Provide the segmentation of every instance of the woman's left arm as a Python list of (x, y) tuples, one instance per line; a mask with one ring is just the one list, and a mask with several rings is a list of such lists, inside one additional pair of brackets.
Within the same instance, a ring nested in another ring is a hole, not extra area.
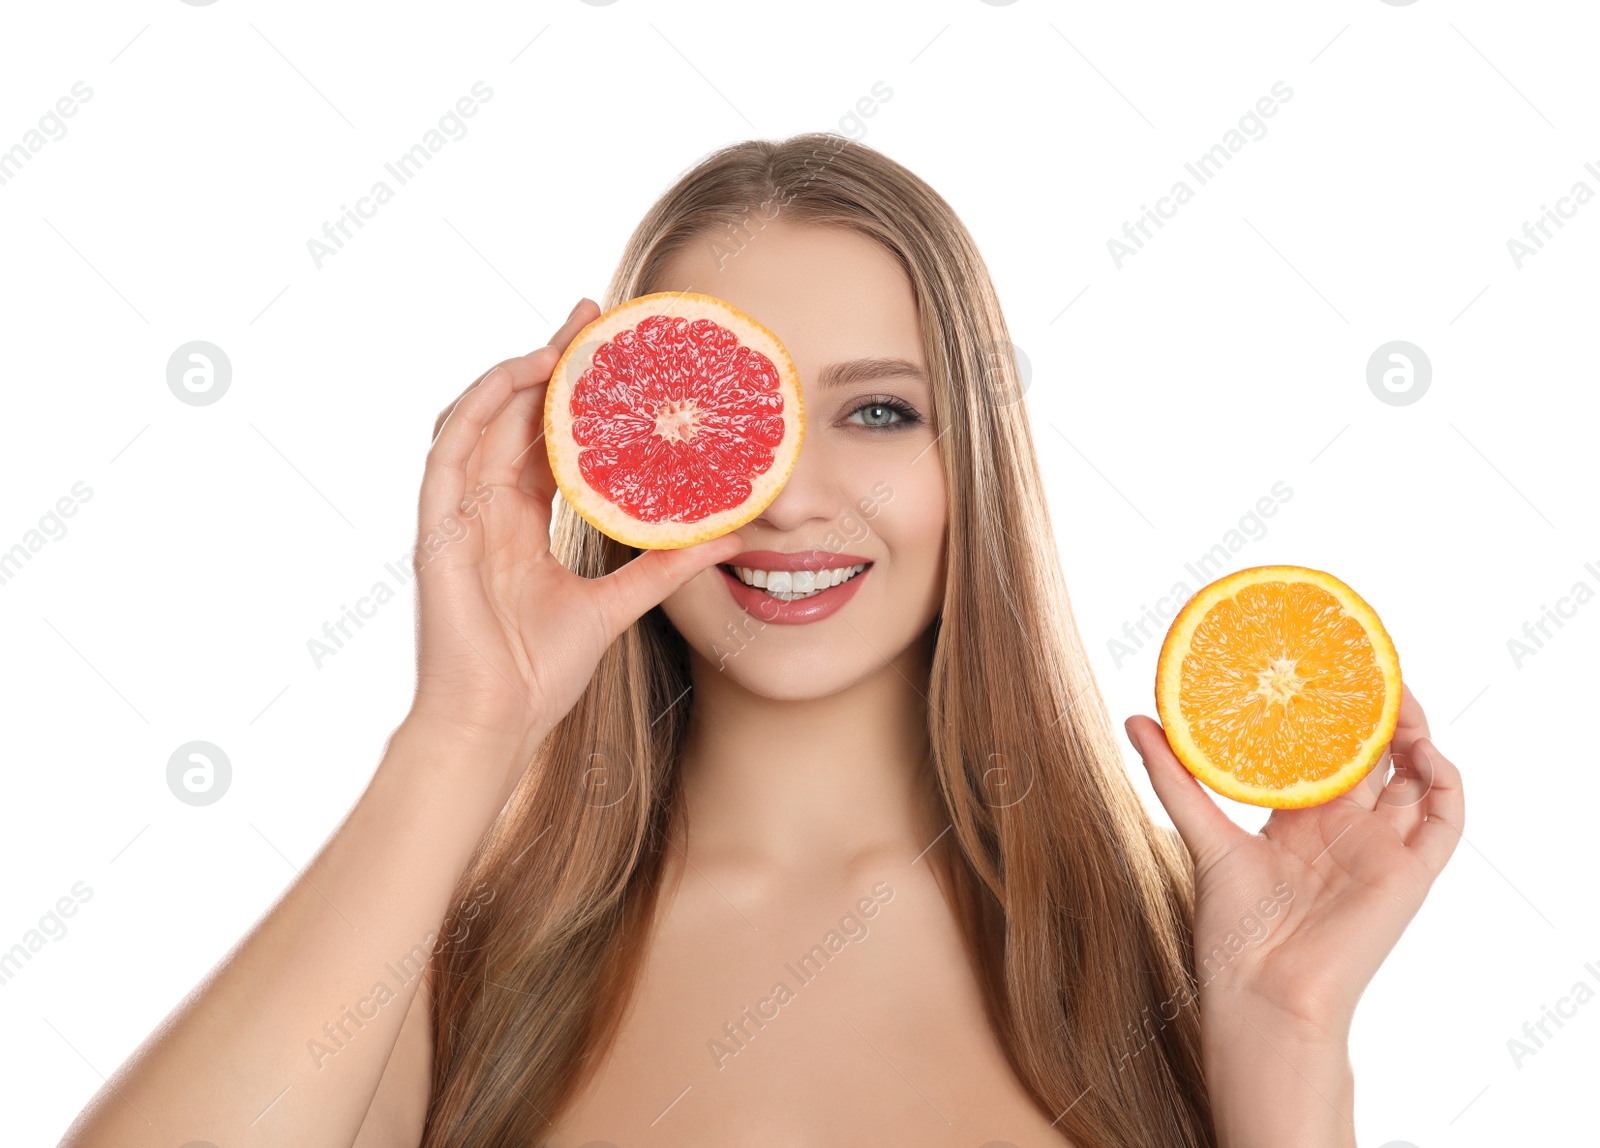
[(1356, 1002), (1412, 918), (1457, 845), (1465, 820), (1460, 772), (1432, 743), (1425, 714), (1408, 687), (1403, 687), (1398, 724), (1389, 747), (1396, 773), (1386, 786), (1383, 760), (1353, 790), (1320, 806), (1273, 812), (1259, 833), (1252, 834), (1232, 822), (1173, 754), (1158, 722), (1141, 714), (1129, 718), (1125, 727), (1194, 862), (1196, 887), (1195, 940), (1204, 1065), (1219, 1144), (1226, 1148), (1355, 1148), (1353, 1075), (1348, 1056), (1348, 1033)]

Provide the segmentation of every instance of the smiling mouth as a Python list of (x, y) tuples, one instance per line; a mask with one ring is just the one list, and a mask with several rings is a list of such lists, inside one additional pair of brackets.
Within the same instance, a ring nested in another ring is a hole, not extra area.
[(841, 567), (832, 567), (819, 570), (769, 571), (718, 563), (720, 569), (747, 586), (763, 591), (767, 596), (779, 601), (796, 601), (817, 596), (850, 582), (875, 564), (867, 562)]

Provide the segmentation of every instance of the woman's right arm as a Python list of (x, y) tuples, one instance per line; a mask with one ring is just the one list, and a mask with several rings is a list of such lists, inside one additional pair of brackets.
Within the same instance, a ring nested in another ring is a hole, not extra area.
[(532, 746), (406, 719), (391, 737), (379, 767), (346, 818), (287, 892), (111, 1077), (62, 1140), (62, 1148), (169, 1148), (198, 1140), (232, 1148), (250, 1145), (350, 1146), (356, 1139), (441, 929), (457, 879), (504, 801), (497, 783), (511, 761), (527, 762)]
[(647, 551), (600, 578), (579, 577), (551, 555), (549, 541), (556, 487), (541, 436), (546, 385), (562, 352), (599, 311), (582, 299), (548, 346), (491, 368), (440, 415), (421, 485), (416, 553), (417, 683), (412, 704), (363, 794), (311, 863), (272, 908), (109, 1079), (69, 1129), (59, 1148), (169, 1148), (196, 1140), (230, 1148), (349, 1148), (358, 1138), (416, 1142), (428, 1079), (416, 1067), (427, 1039), (426, 1010), (419, 1007), (389, 1080), (383, 1076), (465, 867), (549, 732), (575, 706), (615, 637), (681, 585), (744, 548), (737, 533), (682, 549)]

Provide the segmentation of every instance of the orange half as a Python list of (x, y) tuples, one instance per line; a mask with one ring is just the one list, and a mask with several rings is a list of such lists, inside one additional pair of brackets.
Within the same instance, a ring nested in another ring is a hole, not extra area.
[(1354, 788), (1382, 757), (1397, 724), (1403, 682), (1395, 646), (1374, 610), (1348, 585), (1326, 572), (1303, 567), (1277, 565), (1245, 568), (1205, 586), (1184, 605), (1166, 635), (1158, 660), (1155, 699), (1166, 737), (1177, 759), (1206, 786), (1237, 801), (1270, 808), (1298, 808), (1324, 803)]

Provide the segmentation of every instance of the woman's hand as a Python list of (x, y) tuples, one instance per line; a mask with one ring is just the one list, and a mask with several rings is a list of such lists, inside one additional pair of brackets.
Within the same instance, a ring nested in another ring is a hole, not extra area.
[(414, 559), (418, 590), (418, 662), (416, 691), (409, 720), (524, 748), (569, 712), (587, 686), (603, 653), (628, 626), (699, 572), (739, 552), (744, 543), (735, 532), (685, 549), (647, 551), (606, 576), (590, 579), (574, 574), (550, 553), (550, 529), (557, 490), (543, 439), (543, 404), (552, 369), (575, 335), (600, 314), (596, 303), (583, 298), (547, 346), (492, 367), (440, 414), (421, 486), (418, 543)]
[[(1349, 1128), (1350, 1085), (1346, 1041), (1356, 1001), (1403, 932), (1456, 847), (1465, 821), (1461, 774), (1432, 742), (1424, 711), (1404, 685), (1397, 727), (1389, 747), (1396, 774), (1385, 786), (1386, 757), (1350, 792), (1316, 807), (1274, 811), (1257, 834), (1238, 827), (1175, 757), (1158, 722), (1141, 714), (1128, 719), (1125, 729), (1145, 762), (1153, 787), (1193, 857), (1196, 883), (1195, 953), (1206, 1067), (1220, 1134), (1226, 1122), (1238, 1131), (1237, 1143), (1252, 1143), (1263, 1130), (1304, 1137), (1315, 1127), (1327, 1134), (1293, 1143), (1355, 1143)], [(1326, 1124), (1264, 1123), (1272, 1098)], [(1285, 1090), (1274, 1090), (1267, 1081), (1281, 1077)], [(1322, 1097), (1325, 1107), (1304, 1090), (1308, 1085)]]

